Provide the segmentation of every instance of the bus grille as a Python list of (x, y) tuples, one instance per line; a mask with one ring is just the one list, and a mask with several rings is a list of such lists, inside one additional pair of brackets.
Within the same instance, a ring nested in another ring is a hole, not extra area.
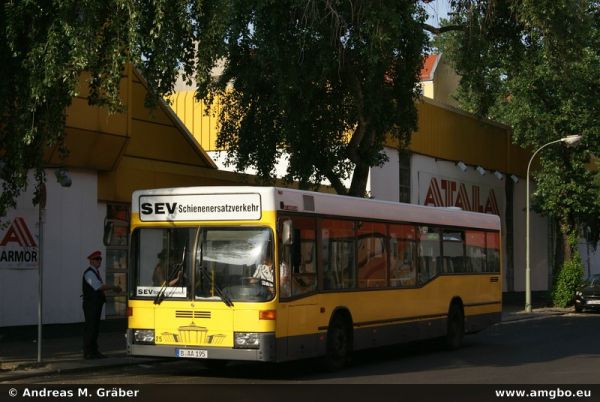
[(199, 318), (210, 319), (211, 317), (211, 312), (209, 311), (202, 311), (182, 310), (176, 310), (175, 315), (176, 313), (176, 318)]

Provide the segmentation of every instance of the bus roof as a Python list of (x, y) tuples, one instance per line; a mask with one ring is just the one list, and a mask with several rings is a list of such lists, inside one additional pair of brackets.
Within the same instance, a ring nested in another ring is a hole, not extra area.
[[(470, 227), (492, 230), (500, 230), (500, 218), (496, 215), (465, 211), (458, 208), (435, 207), (346, 196), (276, 187), (240, 186), (204, 186), (200, 187), (186, 187), (168, 188), (134, 191), (132, 198), (132, 213), (139, 213), (146, 201), (159, 200), (161, 204), (176, 199), (187, 203), (186, 208), (198, 196), (204, 195), (213, 198), (213, 208), (219, 208), (214, 204), (223, 203), (238, 203), (255, 202), (260, 205), (260, 210), (271, 210), (308, 213), (321, 215), (370, 219), (451, 226)], [(259, 219), (261, 215), (249, 214), (247, 219)], [(169, 218), (161, 219), (156, 218), (152, 221), (179, 220)], [(197, 202), (193, 205), (205, 205)]]

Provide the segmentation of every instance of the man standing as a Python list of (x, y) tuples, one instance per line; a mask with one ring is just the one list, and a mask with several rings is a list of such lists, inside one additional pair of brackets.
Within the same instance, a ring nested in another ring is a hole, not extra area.
[(91, 359), (104, 358), (105, 356), (98, 351), (98, 346), (97, 342), (102, 309), (106, 300), (105, 293), (106, 290), (113, 290), (118, 293), (122, 290), (117, 286), (110, 286), (103, 283), (99, 270), (102, 259), (102, 253), (98, 250), (93, 252), (87, 257), (90, 265), (84, 272), (82, 280), (83, 302), (83, 307), (85, 319), (83, 343), (84, 359)]

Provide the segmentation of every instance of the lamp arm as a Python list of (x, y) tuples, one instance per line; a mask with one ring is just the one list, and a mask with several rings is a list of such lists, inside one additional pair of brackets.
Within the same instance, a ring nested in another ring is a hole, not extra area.
[(543, 145), (534, 152), (529, 161), (527, 171), (527, 176), (529, 176), (530, 167), (535, 157), (541, 150), (550, 145), (563, 141), (563, 139), (558, 139), (560, 140), (556, 140)]

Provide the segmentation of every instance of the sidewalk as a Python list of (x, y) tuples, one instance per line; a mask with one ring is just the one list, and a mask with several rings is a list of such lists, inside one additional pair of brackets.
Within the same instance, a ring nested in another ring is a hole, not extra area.
[[(63, 336), (55, 336), (49, 339), (43, 339), (42, 348), (42, 363), (37, 363), (37, 338), (30, 336), (19, 339), (0, 339), (0, 383), (9, 383), (13, 381), (46, 375), (69, 372), (93, 371), (98, 368), (129, 366), (163, 360), (158, 358), (150, 358), (128, 357), (126, 353), (126, 346), (124, 332), (114, 330), (100, 334), (99, 341), (100, 351), (108, 357), (105, 359), (83, 360), (81, 349), (82, 338), (77, 331), (71, 331)], [(573, 312), (572, 308), (565, 309), (544, 307), (535, 308), (531, 313), (524, 312), (522, 306), (510, 305), (505, 305), (502, 317), (502, 323), (530, 319), (537, 319), (553, 315), (561, 315)]]
[(99, 344), (101, 352), (108, 357), (102, 359), (84, 360), (82, 353), (82, 338), (80, 334), (71, 332), (62, 337), (54, 337), (42, 340), (42, 360), (39, 364), (37, 360), (37, 338), (11, 339), (5, 340), (0, 338), (0, 383), (7, 382), (50, 374), (78, 371), (92, 371), (101, 367), (110, 367), (127, 366), (152, 362), (158, 360), (154, 358), (127, 357), (124, 331), (120, 331), (101, 332), (99, 339)]
[(549, 307), (534, 307), (530, 313), (524, 311), (523, 307), (509, 306), (503, 306), (502, 321), (503, 323), (530, 319), (537, 319), (549, 316), (558, 315), (562, 315), (574, 312), (574, 308), (571, 307), (567, 308)]

